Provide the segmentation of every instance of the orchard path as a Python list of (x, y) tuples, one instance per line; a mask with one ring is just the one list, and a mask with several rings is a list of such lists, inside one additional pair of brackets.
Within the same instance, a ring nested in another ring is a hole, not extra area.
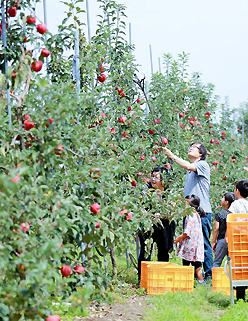
[(143, 316), (145, 315), (145, 310), (147, 307), (151, 307), (151, 305), (148, 301), (148, 295), (142, 296), (133, 295), (126, 300), (123, 304), (119, 303), (111, 305), (104, 303), (99, 305), (97, 302), (93, 301), (89, 309), (89, 315), (86, 317), (75, 317), (73, 321), (80, 321), (78, 320), (87, 321), (94, 321), (92, 320), (101, 321), (136, 321), (143, 320)]

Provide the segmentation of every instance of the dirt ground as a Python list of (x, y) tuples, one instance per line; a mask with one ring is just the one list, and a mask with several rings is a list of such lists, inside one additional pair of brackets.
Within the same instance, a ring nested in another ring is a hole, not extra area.
[(114, 305), (110, 305), (105, 303), (99, 305), (97, 302), (93, 301), (90, 307), (90, 314), (86, 317), (76, 317), (73, 321), (91, 321), (95, 320), (108, 321), (123, 321), (129, 320), (136, 321), (143, 320), (143, 316), (145, 315), (145, 308), (150, 306), (150, 303), (148, 303), (148, 296), (139, 296), (135, 295), (128, 298), (128, 301), (122, 304), (120, 303)]

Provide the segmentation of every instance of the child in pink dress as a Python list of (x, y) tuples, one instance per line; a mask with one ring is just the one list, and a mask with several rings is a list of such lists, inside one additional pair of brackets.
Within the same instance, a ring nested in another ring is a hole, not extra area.
[(202, 263), (204, 260), (204, 243), (203, 238), (201, 221), (201, 217), (205, 217), (205, 213), (200, 206), (200, 198), (193, 194), (185, 197), (188, 205), (194, 208), (192, 215), (186, 217), (184, 229), (183, 233), (174, 240), (174, 243), (179, 243), (177, 255), (183, 259), (183, 265), (186, 266), (192, 265), (195, 269), (195, 273), (198, 279), (199, 284), (204, 282), (202, 271)]

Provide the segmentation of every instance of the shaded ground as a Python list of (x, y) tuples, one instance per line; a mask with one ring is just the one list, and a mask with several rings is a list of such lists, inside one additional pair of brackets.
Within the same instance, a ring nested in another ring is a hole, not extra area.
[(137, 321), (142, 320), (145, 313), (145, 308), (152, 305), (148, 301), (148, 296), (139, 296), (136, 295), (129, 297), (127, 301), (123, 304), (119, 303), (111, 305), (104, 303), (99, 305), (97, 302), (93, 301), (89, 309), (90, 313), (88, 317), (78, 317), (74, 318), (74, 321), (80, 320), (87, 321), (99, 320), (108, 321), (124, 321), (128, 320)]

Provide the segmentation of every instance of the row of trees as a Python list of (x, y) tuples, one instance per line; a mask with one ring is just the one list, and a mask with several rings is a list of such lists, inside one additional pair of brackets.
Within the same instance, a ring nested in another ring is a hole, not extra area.
[[(98, 0), (103, 13), (95, 35), (88, 44), (77, 16), (80, 11), (80, 0), (64, 2), (68, 7), (67, 15), (54, 35), (49, 30), (44, 33), (37, 32), (37, 18), (30, 23), (29, 18), (35, 16), (35, 1), (28, 0), (16, 1), (8, 0), (5, 8), (7, 23), (7, 47), (1, 49), (1, 67), (4, 71), (4, 57), (9, 61), (8, 70), (0, 75), (0, 127), (1, 131), (0, 146), (0, 197), (1, 207), (0, 224), (2, 232), (0, 243), (1, 252), (0, 273), (0, 320), (44, 320), (49, 314), (47, 299), (52, 295), (62, 295), (75, 305), (79, 304), (73, 297), (72, 284), (82, 285), (85, 299), (106, 283), (106, 278), (96, 267), (102, 263), (98, 253), (107, 254), (114, 248), (116, 253), (128, 247), (129, 242), (143, 224), (143, 230), (150, 230), (155, 212), (161, 212), (170, 219), (179, 220), (184, 213), (183, 192), (184, 173), (178, 166), (168, 162), (161, 150), (164, 142), (183, 158), (187, 158), (187, 148), (191, 142), (201, 140), (209, 150), (208, 160), (212, 168), (211, 199), (215, 210), (224, 192), (232, 190), (235, 180), (243, 178), (247, 155), (247, 147), (237, 143), (236, 134), (229, 130), (231, 126), (226, 110), (222, 110), (220, 120), (216, 121), (214, 112), (219, 111), (213, 84), (203, 85), (199, 74), (187, 75), (187, 56), (184, 52), (175, 60), (168, 54), (163, 57), (168, 70), (167, 74), (157, 73), (152, 76), (149, 89), (149, 114), (145, 113), (144, 102), (146, 98), (143, 81), (135, 76), (138, 68), (130, 47), (125, 40), (124, 7), (112, 0)], [(166, 196), (167, 202), (160, 201), (151, 194), (144, 192), (152, 167), (163, 165), (168, 168), (170, 187)], [(62, 55), (66, 49), (74, 49), (75, 21), (79, 29), (81, 92), (77, 93), (72, 75), (72, 57), (65, 59)], [(60, 267), (81, 265), (76, 258), (83, 253), (86, 257), (84, 274), (72, 274), (67, 278), (61, 276)], [(35, 60), (32, 56), (32, 48), (35, 57), (43, 62), (44, 56), (38, 54), (45, 48), (50, 52), (50, 62), (47, 69), (48, 75), (37, 73)], [(11, 91), (12, 124), (9, 124), (6, 95), (8, 84)], [(152, 201), (154, 209), (149, 212), (145, 210)], [(10, 14), (9, 8), (16, 8), (16, 15)], [(88, 244), (82, 253), (81, 242)]]

